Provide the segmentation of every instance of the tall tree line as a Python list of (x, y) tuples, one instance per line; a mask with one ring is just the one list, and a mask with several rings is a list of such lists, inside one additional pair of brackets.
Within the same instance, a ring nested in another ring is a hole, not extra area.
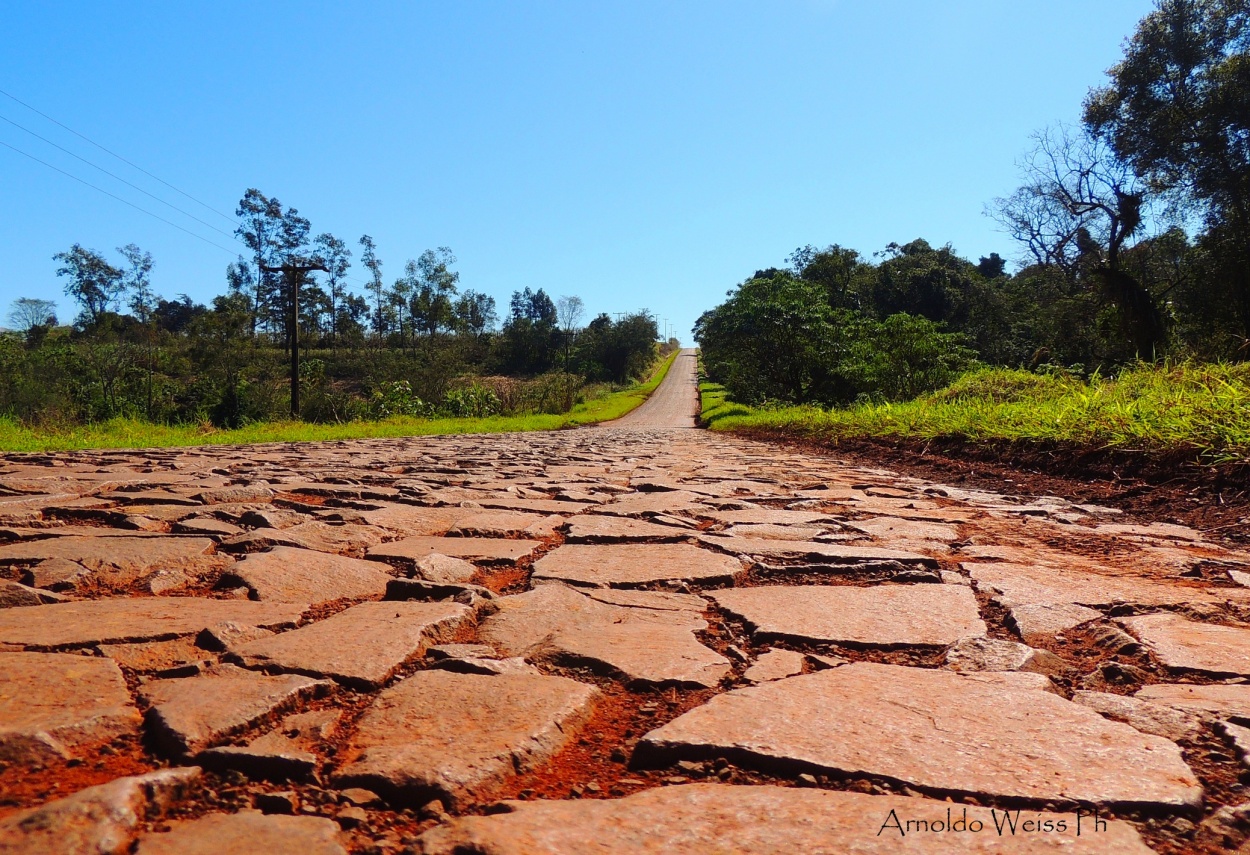
[(922, 240), (890, 245), (870, 258), (844, 246), (803, 247), (790, 256), (787, 268), (759, 270), (731, 292), (729, 300), (701, 317), (695, 329), (709, 371), (741, 399), (844, 403), (858, 398), (899, 399), (942, 384), (973, 363), (1081, 372), (1106, 371), (1139, 359), (1250, 359), (1250, 0), (1160, 0), (1126, 43), (1124, 57), (1087, 96), (1078, 126), (1055, 126), (1035, 133), (1032, 148), (1020, 163), (1022, 185), (986, 207), (1019, 247), (1020, 268), (1012, 274), (996, 252), (975, 262)]
[[(512, 296), (508, 313), (501, 319), (492, 296), (462, 287), (454, 253), (447, 247), (426, 250), (403, 265), (400, 274), (388, 283), (377, 245), (368, 234), (355, 242), (367, 279), (352, 277), (353, 246), (331, 233), (317, 233), (299, 211), (253, 188), (244, 193), (237, 209), (238, 236), (249, 252), (227, 266), (224, 292), (204, 306), (185, 296), (163, 299), (152, 284), (153, 257), (131, 243), (112, 256), (77, 244), (55, 256), (56, 274), (79, 310), (72, 326), (60, 327), (53, 302), (27, 296), (14, 302), (8, 320), (21, 334), (0, 336), (0, 416), (73, 422), (127, 416), (163, 421), (208, 421), (225, 427), (283, 414), (283, 356), (296, 340), (308, 358), (301, 364), (299, 381), (304, 417), (318, 420), (465, 411), (465, 401), (473, 401), (473, 415), (495, 403), (516, 410), (551, 406), (549, 394), (486, 394), (489, 376), (528, 378), (557, 373), (566, 407), (584, 382), (627, 383), (645, 371), (656, 351), (656, 325), (646, 312), (615, 320), (603, 314), (581, 328), (582, 300), (565, 296), (554, 302), (543, 289), (526, 288)], [(527, 380), (536, 390), (553, 384)], [(482, 394), (463, 391), (485, 383)]]

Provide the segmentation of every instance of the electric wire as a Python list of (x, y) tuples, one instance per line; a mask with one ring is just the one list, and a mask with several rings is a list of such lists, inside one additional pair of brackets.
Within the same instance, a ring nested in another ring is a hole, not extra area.
[[(72, 128), (0, 88), (0, 94), (10, 99), (160, 183), (191, 200), (199, 205), (237, 225), (241, 225), (237, 219), (221, 212)], [(238, 235), (226, 232), (163, 200), (147, 191), (8, 118), (0, 115), (0, 119), (16, 127), (135, 189), (191, 219), (232, 239), (242, 241)], [(0, 142), (4, 146), (68, 177), (178, 229), (206, 243), (228, 252), (237, 257), (242, 255), (126, 200), (76, 176), (6, 143)], [(373, 283), (345, 273), (343, 278), (367, 286)]]
[(226, 252), (233, 256), (239, 255), (235, 250), (229, 249), (182, 226), (141, 207), (96, 185), (55, 166), (8, 143), (0, 140), (0, 145), (5, 147), (38, 163), (108, 196), (200, 240)]
[(79, 137), (115, 158), (193, 201), (210, 211), (239, 226), (235, 218), (216, 209), (177, 187), (169, 183), (95, 141), (27, 103), (8, 92), (0, 88), (0, 95), (3, 95), (60, 127)]
[(166, 201), (133, 183), (67, 149), (14, 121), (0, 114), (0, 120), (5, 122), (19, 129), (111, 177), (181, 214), (227, 237), (234, 239), (234, 235), (215, 226)]

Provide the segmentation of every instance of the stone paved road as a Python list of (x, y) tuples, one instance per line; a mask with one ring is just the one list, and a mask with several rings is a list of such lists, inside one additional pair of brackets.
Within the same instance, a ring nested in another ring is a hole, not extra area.
[(693, 402), (693, 359), (683, 352), (653, 404), (617, 425), (552, 433), (4, 457), (0, 472), (0, 852), (535, 853), (1188, 852), (1241, 846), (1250, 816), (1243, 769), (1250, 743), (1250, 560), (1181, 526), (1127, 524), (1105, 508), (962, 489), (685, 428)]
[(697, 385), (697, 364), (694, 349), (681, 349), (663, 382), (644, 404), (612, 424), (618, 427), (645, 428), (694, 428), (698, 410)]

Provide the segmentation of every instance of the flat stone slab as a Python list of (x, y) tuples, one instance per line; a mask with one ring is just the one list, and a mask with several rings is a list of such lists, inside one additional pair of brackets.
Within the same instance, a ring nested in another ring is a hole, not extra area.
[(318, 604), (342, 598), (363, 598), (381, 596), (392, 576), (380, 570), (377, 563), (341, 556), (288, 547), (277, 547), (270, 551), (251, 554), (231, 567), (228, 572), (250, 590), (255, 600)]
[(74, 562), (89, 570), (92, 579), (109, 586), (127, 585), (140, 576), (161, 569), (181, 570), (191, 575), (229, 565), (230, 559), (213, 555), (215, 544), (212, 539), (201, 537), (151, 537), (119, 536), (103, 538), (90, 536), (69, 535), (33, 541), (23, 541), (0, 546), (0, 564), (32, 563), (54, 558)]
[(438, 554), (461, 558), (488, 561), (515, 561), (530, 554), (542, 543), (538, 541), (467, 537), (413, 537), (373, 547), (368, 550), (367, 557), (374, 560), (394, 560), (414, 562), (430, 554)]
[(755, 662), (744, 674), (744, 678), (753, 683), (767, 682), (802, 674), (805, 658), (802, 654), (782, 649), (773, 649), (759, 656)]
[(242, 533), (242, 529), (234, 524), (220, 520), (209, 518), (193, 518), (176, 521), (171, 528), (174, 533), (203, 535), (215, 538), (224, 538), (234, 536)]
[(741, 510), (721, 511), (701, 511), (699, 516), (727, 525), (766, 525), (808, 527), (817, 522), (832, 523), (836, 521), (835, 517), (828, 513), (823, 512), (786, 510), (766, 508), (750, 508)]
[(139, 776), (120, 778), (105, 784), (85, 788), (71, 795), (0, 819), (0, 851), (8, 855), (123, 855), (128, 852), (142, 822), (157, 819), (199, 779), (201, 769), (190, 767), (166, 769)]
[(566, 530), (566, 542), (573, 543), (671, 542), (677, 542), (692, 536), (690, 530), (624, 517), (595, 514), (577, 516), (569, 521)]
[(867, 562), (889, 561), (908, 564), (938, 565), (935, 559), (909, 551), (867, 546), (850, 546), (839, 543), (830, 543), (737, 537), (704, 534), (699, 538), (702, 542), (735, 555), (746, 555), (777, 559), (802, 559), (831, 564), (853, 564)]
[(1105, 607), (1120, 603), (1148, 605), (1188, 604), (1194, 602), (1212, 602), (1230, 599), (1231, 589), (1203, 589), (1123, 575), (1108, 575), (1048, 566), (999, 563), (968, 562), (962, 564), (981, 590), (997, 594), (1003, 604), (1012, 607), (1024, 604), (1075, 604), (1088, 607)]
[(282, 781), (294, 779), (306, 779), (312, 777), (318, 763), (317, 757), (280, 733), (268, 733), (243, 746), (225, 745), (206, 749), (198, 753), (196, 760), (201, 766), (216, 771), (232, 769), (241, 772), (250, 778)]
[(140, 839), (137, 851), (140, 855), (218, 855), (249, 852), (271, 855), (346, 855), (347, 851), (340, 840), (339, 825), (332, 820), (316, 817), (268, 815), (250, 811), (233, 814), (212, 814), (194, 820), (172, 823), (169, 832), (149, 834)]
[(34, 588), (55, 591), (70, 591), (92, 578), (93, 572), (77, 562), (57, 557), (42, 560), (23, 574), (23, 578)]
[(613, 502), (605, 504), (597, 509), (597, 513), (622, 516), (643, 516), (695, 510), (706, 510), (705, 502), (706, 496), (685, 490), (658, 492), (634, 493), (625, 494)]
[(740, 538), (791, 541), (810, 541), (826, 533), (826, 529), (813, 526), (800, 526), (765, 524), (738, 524), (724, 530), (723, 534), (731, 538)]
[(273, 730), (249, 741), (244, 745), (223, 745), (203, 750), (196, 755), (195, 762), (214, 771), (238, 770), (250, 778), (277, 781), (313, 779), (320, 760), (314, 752), (323, 748), (325, 741), (336, 733), (342, 712), (329, 708), (285, 716), (280, 724)]
[(1009, 610), (1008, 623), (1025, 642), (1042, 641), (1052, 638), (1057, 634), (1091, 620), (1102, 619), (1102, 613), (1086, 607), (1067, 603), (1036, 603), (1015, 606)]
[[(1148, 855), (1152, 852), (1130, 823), (1111, 820), (1092, 834), (1092, 819), (1083, 816), (1079, 835), (1076, 815), (1030, 811), (1010, 812), (1019, 833), (996, 829), (1007, 822), (1002, 811), (956, 805), (929, 799), (798, 788), (694, 784), (646, 790), (622, 799), (509, 802), (510, 812), (459, 818), (422, 834), (415, 847), (419, 855), (496, 855), (612, 853), (616, 855), (665, 855), (696, 852), (702, 855), (829, 855), (916, 852), (950, 855), (1009, 852), (1030, 855), (1049, 853)], [(1064, 831), (1048, 833), (1024, 832), (1025, 823), (1044, 823)], [(921, 821), (928, 830), (941, 823), (941, 831), (919, 831)]]
[(967, 636), (984, 636), (987, 630), (980, 617), (974, 593), (966, 586), (931, 584), (908, 585), (850, 586), (765, 586), (714, 591), (708, 594), (721, 608), (745, 621), (757, 640), (785, 640), (814, 643), (837, 643), (863, 647), (945, 646)]
[(320, 521), (310, 521), (283, 529), (261, 528), (225, 539), (221, 543), (221, 548), (226, 551), (247, 553), (262, 551), (277, 546), (291, 546), (313, 551), (336, 554), (350, 551), (359, 553), (382, 542), (386, 533), (381, 529), (373, 526), (356, 524), (333, 525)]
[(478, 499), (477, 502), (482, 508), (528, 511), (540, 513), (546, 515), (557, 515), (562, 516), (577, 513), (589, 507), (593, 504), (582, 501), (559, 500), (532, 498), (517, 498), (509, 497), (506, 493), (495, 496)]
[(585, 723), (600, 692), (593, 686), (560, 677), (527, 674), (475, 675), (423, 670), (382, 692), (362, 717), (344, 756), (348, 761), (335, 777), (335, 786), (360, 786), (393, 798), (420, 804), (431, 798), (441, 798), (451, 806), (463, 806), (496, 785), (551, 758)]
[(1195, 713), (1208, 714), (1244, 725), (1250, 725), (1250, 685), (1241, 684), (1194, 685), (1190, 684), (1154, 684), (1144, 687), (1135, 694), (1136, 698), (1157, 704), (1161, 704)]
[(699, 595), (669, 592), (628, 589), (594, 588), (583, 588), (578, 591), (593, 600), (607, 604), (665, 611), (681, 611), (701, 614), (708, 608), (708, 601)]
[(74, 757), (79, 746), (97, 745), (139, 730), (140, 716), (132, 701), (121, 671), (113, 660), (70, 654), (16, 652), (0, 654), (0, 759), (6, 762), (45, 761), (53, 756)]
[(582, 586), (630, 588), (659, 583), (697, 582), (703, 584), (730, 584), (744, 571), (741, 562), (735, 558), (685, 544), (617, 544), (613, 545), (567, 545), (557, 548), (534, 563), (532, 578), (536, 582), (551, 580)]
[(563, 522), (562, 517), (508, 510), (476, 510), (467, 513), (458, 519), (454, 526), (450, 529), (449, 534), (466, 537), (504, 538), (525, 536), (536, 537), (548, 536), (553, 533), (556, 526)]
[(181, 667), (213, 658), (211, 654), (196, 645), (195, 639), (185, 636), (164, 641), (156, 641), (98, 645), (96, 649), (104, 656), (121, 666), (137, 672), (150, 672)]
[(450, 641), (457, 628), (474, 613), (468, 606), (452, 602), (369, 602), (354, 606), (331, 617), (294, 630), (242, 645), (234, 649), (234, 653), (246, 666), (328, 677), (353, 686), (372, 689), (384, 684), (405, 662), (422, 655), (429, 645)]
[[(701, 614), (707, 604), (700, 599), (696, 609), (676, 610), (663, 594), (636, 591), (634, 604), (626, 606), (601, 603), (562, 584), (541, 584), (532, 591), (495, 600), (500, 610), (483, 623), (480, 637), (507, 656), (521, 656), (530, 661), (575, 667), (587, 665), (597, 672), (638, 684), (705, 688), (714, 687), (730, 670), (729, 660), (698, 642), (694, 633), (708, 628)], [(647, 596), (654, 598), (654, 607), (648, 607)]]
[(1201, 542), (1205, 540), (1203, 533), (1189, 527), (1176, 524), (1154, 522), (1146, 525), (1102, 523), (1094, 528), (1094, 533), (1132, 538), (1139, 538), (1173, 540), (1192, 542)]
[(6, 580), (0, 580), (0, 609), (7, 608), (42, 605), (73, 600), (68, 596)]
[(1068, 666), (1062, 659), (1046, 651), (1041, 651), (1017, 642), (982, 636), (971, 636), (961, 639), (949, 648), (946, 655), (946, 666), (960, 673), (1020, 671), (1051, 672), (1052, 668), (1062, 672)]
[(1250, 627), (1231, 627), (1195, 622), (1170, 613), (1160, 613), (1117, 620), (1121, 625), (1147, 646), (1167, 668), (1179, 671), (1194, 671), (1217, 675), (1250, 675)]
[(301, 701), (329, 692), (333, 687), (331, 683), (297, 675), (266, 676), (230, 666), (222, 666), (208, 673), (190, 678), (155, 680), (143, 685), (139, 696), (151, 706), (147, 714), (148, 726), (162, 752), (171, 757), (187, 757), (222, 741), (290, 708)]
[(938, 670), (862, 663), (853, 664), (728, 692), (648, 733), (638, 744), (634, 759), (646, 763), (724, 757), (758, 768), (879, 775), (936, 793), (1041, 801), (1067, 799), (1109, 806), (1195, 808), (1201, 803), (1202, 789), (1173, 742), (1103, 718), (1097, 712), (1043, 691), (1018, 688), (1009, 681), (987, 681)]
[(361, 516), (371, 525), (380, 527), (404, 537), (441, 536), (453, 527), (457, 521), (471, 513), (468, 509), (456, 507), (425, 507), (409, 505), (388, 505), (376, 509), (362, 512)]
[(247, 485), (231, 485), (203, 491), (196, 494), (192, 497), (204, 504), (259, 503), (266, 503), (271, 501), (276, 493), (266, 484), (249, 484)]
[(183, 597), (145, 597), (84, 601), (0, 610), (0, 642), (30, 647), (65, 647), (164, 639), (197, 633), (202, 629), (226, 621), (269, 628), (293, 625), (308, 607), (298, 603), (263, 603), (240, 600), (217, 600)]
[(858, 520), (845, 523), (846, 526), (884, 541), (896, 541), (904, 543), (930, 542), (949, 543), (958, 539), (958, 529), (955, 525), (925, 521), (901, 519), (892, 517), (882, 517), (868, 520)]
[(463, 559), (435, 553), (422, 557), (414, 562), (413, 570), (417, 578), (440, 584), (457, 584), (469, 582), (478, 570), (474, 565)]
[(1111, 719), (1124, 722), (1143, 732), (1160, 736), (1174, 741), (1195, 738), (1203, 727), (1199, 717), (1182, 709), (1133, 697), (1093, 691), (1078, 691), (1073, 694), (1073, 702), (1089, 707)]

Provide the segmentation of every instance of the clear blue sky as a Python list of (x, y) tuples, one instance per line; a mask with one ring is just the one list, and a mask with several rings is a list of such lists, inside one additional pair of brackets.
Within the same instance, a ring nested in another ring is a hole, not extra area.
[[(650, 308), (688, 344), (693, 320), (757, 268), (780, 264), (797, 245), (839, 243), (867, 254), (920, 236), (969, 256), (1018, 253), (982, 208), (1017, 185), (1015, 163), (1034, 129), (1078, 117), (1082, 98), (1120, 56), (1122, 42), (1152, 5), (1146, 0), (791, 0), (787, 2), (565, 2), (305, 3), (8, 3), (0, 14), (0, 87), (206, 203), (229, 214), (247, 187), (256, 186), (354, 245), (363, 232), (375, 236), (389, 281), (426, 247), (450, 246), (458, 257), (463, 286), (492, 294), (505, 311), (510, 292), (527, 286), (582, 297), (590, 313)], [(105, 251), (133, 242), (154, 254), (156, 290), (205, 301), (224, 290), (228, 254), (0, 146), (0, 322), (17, 296), (57, 298), (71, 318), (51, 256), (76, 242)], [(15, 121), (226, 231), (233, 225), (0, 95), (0, 117)], [(0, 121), (0, 139), (236, 251), (242, 246), (7, 124)]]

